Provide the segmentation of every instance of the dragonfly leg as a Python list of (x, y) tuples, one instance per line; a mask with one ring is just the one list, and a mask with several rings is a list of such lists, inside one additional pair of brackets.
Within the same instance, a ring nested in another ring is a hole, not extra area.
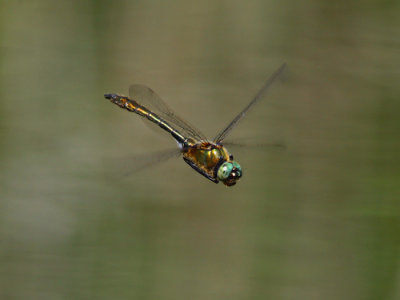
[(183, 156), (184, 161), (189, 164), (192, 168), (202, 175), (204, 176), (211, 181), (217, 184), (219, 182), (217, 178), (213, 177), (208, 174), (203, 170), (201, 169), (195, 164), (190, 160), (184, 157)]

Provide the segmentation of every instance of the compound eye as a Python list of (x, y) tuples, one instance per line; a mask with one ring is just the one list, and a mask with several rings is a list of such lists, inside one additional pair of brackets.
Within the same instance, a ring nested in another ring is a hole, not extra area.
[(235, 161), (232, 162), (233, 167), (233, 171), (235, 172), (237, 177), (240, 178), (242, 175), (242, 170), (240, 165)]
[(218, 170), (217, 175), (218, 179), (222, 181), (226, 180), (230, 175), (232, 171), (233, 167), (232, 163), (226, 162), (224, 162), (220, 167)]

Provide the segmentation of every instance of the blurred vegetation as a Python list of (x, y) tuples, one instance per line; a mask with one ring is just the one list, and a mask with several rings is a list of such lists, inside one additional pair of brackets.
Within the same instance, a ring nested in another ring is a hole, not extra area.
[[(400, 299), (400, 156), (400, 84), (400, 3), (396, 1), (222, 1), (1, 1), (0, 9), (0, 299), (318, 299)], [(153, 133), (135, 116), (119, 109), (102, 98), (105, 92), (127, 93), (130, 83), (141, 83), (150, 86), (178, 112), (211, 138), (247, 103), (273, 71), (285, 61), (289, 67), (288, 80), (276, 86), (232, 133), (230, 140), (247, 139), (259, 143), (285, 143), (286, 149), (250, 146), (229, 149), (244, 168), (244, 177), (235, 187), (229, 188), (211, 183), (196, 173), (180, 159), (171, 160), (127, 177), (114, 178), (109, 174), (115, 172), (108, 162), (127, 158), (125, 165), (134, 167), (136, 157), (174, 147), (176, 143), (167, 135)]]

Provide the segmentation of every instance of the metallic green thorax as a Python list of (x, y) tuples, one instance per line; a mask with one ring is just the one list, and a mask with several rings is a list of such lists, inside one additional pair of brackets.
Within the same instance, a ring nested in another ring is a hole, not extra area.
[(183, 150), (183, 159), (193, 168), (201, 174), (217, 184), (220, 181), (229, 186), (234, 185), (238, 179), (243, 175), (239, 164), (234, 161), (232, 155), (230, 155), (226, 148), (219, 144), (215, 144), (210, 142), (201, 142), (201, 143), (192, 145), (189, 147)]

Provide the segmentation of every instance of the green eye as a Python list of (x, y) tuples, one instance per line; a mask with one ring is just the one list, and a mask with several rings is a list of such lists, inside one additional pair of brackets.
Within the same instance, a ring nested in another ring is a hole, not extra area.
[(220, 167), (218, 170), (217, 175), (218, 179), (222, 181), (226, 180), (229, 176), (233, 168), (233, 164), (229, 162), (224, 162)]
[(235, 169), (237, 176), (238, 177), (240, 178), (242, 175), (242, 170), (240, 165), (235, 161), (233, 161), (232, 164)]

